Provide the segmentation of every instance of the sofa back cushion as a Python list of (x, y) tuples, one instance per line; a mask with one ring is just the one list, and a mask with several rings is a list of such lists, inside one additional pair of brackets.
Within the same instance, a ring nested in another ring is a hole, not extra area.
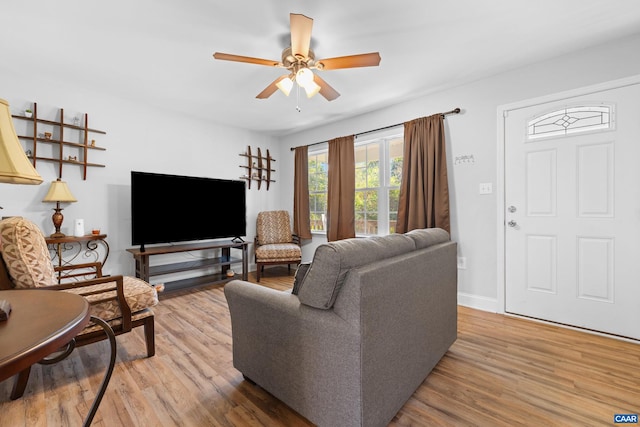
[(50, 286), (55, 284), (55, 278), (54, 271), (45, 239), (41, 231), (33, 222), (21, 217), (11, 217), (0, 222), (0, 240), (2, 251), (2, 257), (15, 288), (33, 288)]
[(257, 216), (256, 228), (258, 244), (262, 245), (282, 243), (289, 243), (293, 241), (292, 237), (289, 214), (288, 211), (280, 210), (278, 211), (267, 211), (259, 212)]
[(450, 240), (449, 233), (443, 229), (439, 228), (431, 228), (427, 229), (416, 229), (410, 231), (404, 234), (413, 239), (416, 245), (416, 249), (423, 249), (433, 245), (445, 242)]
[(297, 288), (299, 300), (302, 304), (322, 309), (328, 309), (332, 307), (349, 270), (375, 261), (391, 257), (412, 251), (416, 248), (414, 240), (407, 236), (399, 234), (384, 236), (376, 236), (368, 238), (352, 238), (320, 245), (316, 250), (311, 265)]

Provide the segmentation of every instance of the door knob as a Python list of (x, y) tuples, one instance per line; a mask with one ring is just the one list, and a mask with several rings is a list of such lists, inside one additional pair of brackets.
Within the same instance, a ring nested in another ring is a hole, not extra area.
[(515, 210), (517, 210), (515, 206), (509, 206), (508, 208), (508, 212), (513, 213), (517, 211)]
[(510, 227), (515, 227), (517, 226), (517, 222), (513, 220), (511, 220), (506, 224)]

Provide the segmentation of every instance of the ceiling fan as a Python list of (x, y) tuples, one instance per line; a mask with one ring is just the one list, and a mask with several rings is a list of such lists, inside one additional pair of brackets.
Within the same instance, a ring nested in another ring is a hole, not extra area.
[(289, 73), (279, 77), (255, 97), (263, 100), (269, 97), (279, 88), (288, 97), (294, 82), (305, 89), (306, 93), (309, 98), (319, 93), (330, 102), (341, 95), (312, 70), (329, 70), (373, 66), (378, 66), (381, 58), (378, 52), (345, 56), (316, 60), (314, 52), (310, 47), (313, 19), (300, 14), (290, 13), (290, 22), (291, 45), (283, 50), (281, 61), (272, 60), (215, 52), (214, 59), (249, 63), (287, 69)]

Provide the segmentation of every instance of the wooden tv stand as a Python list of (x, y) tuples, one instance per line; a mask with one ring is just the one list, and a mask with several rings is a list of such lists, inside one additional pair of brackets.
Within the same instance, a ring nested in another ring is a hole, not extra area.
[[(248, 269), (248, 242), (244, 241), (236, 242), (229, 240), (223, 241), (211, 241), (183, 244), (146, 247), (144, 253), (138, 248), (127, 249), (133, 256), (135, 260), (135, 272), (137, 277), (149, 282), (151, 277), (213, 267), (219, 267), (219, 272), (169, 282), (165, 282), (165, 292), (226, 282), (230, 280), (241, 278), (247, 281)], [(150, 257), (156, 255), (162, 255), (203, 250), (220, 249), (222, 254), (218, 257), (195, 259), (191, 261), (154, 265), (150, 265)], [(232, 264), (242, 262), (242, 272), (241, 276), (237, 274), (231, 277), (227, 277), (227, 272)], [(231, 249), (237, 249), (241, 251), (241, 259), (231, 257)]]

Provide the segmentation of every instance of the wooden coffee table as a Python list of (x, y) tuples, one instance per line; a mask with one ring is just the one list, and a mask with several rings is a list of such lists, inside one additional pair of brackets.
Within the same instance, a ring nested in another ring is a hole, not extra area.
[[(22, 396), (28, 380), (31, 366), (36, 363), (51, 363), (64, 359), (73, 349), (73, 338), (91, 321), (103, 327), (109, 338), (111, 345), (111, 359), (101, 387), (84, 425), (90, 425), (110, 378), (115, 362), (115, 336), (107, 323), (90, 315), (88, 301), (79, 295), (61, 291), (28, 289), (30, 290), (10, 290), (0, 291), (0, 299), (9, 301), (12, 308), (11, 313), (6, 321), (0, 321), (0, 382), (18, 374), (12, 394), (11, 399)], [(66, 346), (68, 351), (47, 362), (42, 360)]]

